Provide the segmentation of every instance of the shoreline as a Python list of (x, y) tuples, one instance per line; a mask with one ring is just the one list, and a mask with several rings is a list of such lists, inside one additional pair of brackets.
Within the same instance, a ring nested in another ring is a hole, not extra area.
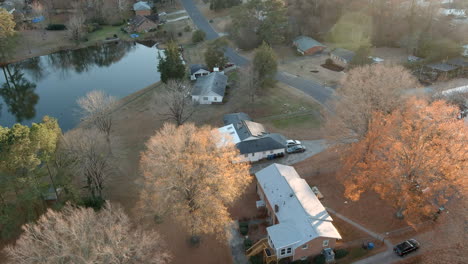
[[(4, 66), (23, 61), (29, 59), (37, 57), (44, 56), (62, 51), (66, 51), (75, 50), (81, 49), (93, 46), (97, 46), (101, 45), (106, 44), (105, 40), (93, 41), (95, 42), (86, 43), (84, 42), (77, 45), (67, 45), (48, 48), (40, 49), (35, 52), (30, 52), (28, 55), (15, 57), (9, 59), (5, 62), (0, 62), (0, 67), (4, 67)], [(116, 41), (128, 42), (132, 42), (143, 41), (153, 40), (156, 42), (152, 36), (147, 36), (149, 37), (129, 40), (127, 39), (120, 39)]]

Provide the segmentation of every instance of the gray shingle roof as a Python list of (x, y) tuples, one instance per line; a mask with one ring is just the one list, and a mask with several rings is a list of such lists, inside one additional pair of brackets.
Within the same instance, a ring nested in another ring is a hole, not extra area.
[(243, 112), (238, 112), (240, 113), (236, 113), (228, 114), (224, 115), (223, 119), (224, 125), (235, 124), (243, 120), (245, 120), (252, 121), (252, 120), (247, 114)]
[(448, 64), (456, 66), (464, 67), (468, 67), (468, 58), (467, 58), (457, 57), (459, 58), (455, 58), (447, 61), (447, 65)]
[(140, 1), (138, 2), (133, 5), (133, 9), (136, 11), (147, 10), (151, 10), (151, 8), (149, 4), (146, 2)]
[(435, 70), (443, 72), (448, 72), (454, 70), (458, 68), (458, 66), (448, 65), (450, 64), (444, 63), (433, 63), (435, 64), (431, 64), (425, 65), (429, 68), (433, 70)]
[(347, 63), (351, 62), (355, 55), (355, 52), (346, 49), (338, 48), (334, 50), (330, 53), (338, 57), (343, 58)]
[(315, 40), (309, 37), (305, 36), (300, 36), (293, 40), (294, 45), (300, 50), (302, 51), (306, 51), (309, 50), (309, 49), (317, 46), (326, 47), (326, 46)]
[(215, 94), (220, 96), (224, 96), (227, 83), (227, 76), (222, 73), (218, 72), (214, 72), (206, 76), (199, 77), (196, 82), (191, 95), (202, 96), (206, 96)]
[(243, 141), (237, 144), (237, 146), (241, 154), (245, 154), (252, 153), (267, 151), (284, 148), (286, 147), (286, 138), (280, 134), (272, 133), (260, 138), (252, 140)]
[(207, 67), (205, 65), (197, 64), (194, 64), (190, 65), (190, 73), (191, 75), (198, 71), (198, 70), (202, 69), (208, 71), (209, 71)]

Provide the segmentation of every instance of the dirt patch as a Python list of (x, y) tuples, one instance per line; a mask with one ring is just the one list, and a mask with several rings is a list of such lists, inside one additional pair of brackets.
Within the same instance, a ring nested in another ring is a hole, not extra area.
[(338, 68), (324, 68), (323, 65), (328, 58), (327, 54), (318, 54), (310, 56), (303, 56), (290, 59), (285, 61), (285, 63), (279, 65), (280, 70), (286, 72), (299, 76), (303, 78), (312, 80), (328, 86), (332, 86), (338, 84), (343, 77), (344, 77), (344, 73)]
[(344, 70), (344, 67), (334, 64), (323, 64), (319, 65), (326, 69), (337, 72), (340, 72)]

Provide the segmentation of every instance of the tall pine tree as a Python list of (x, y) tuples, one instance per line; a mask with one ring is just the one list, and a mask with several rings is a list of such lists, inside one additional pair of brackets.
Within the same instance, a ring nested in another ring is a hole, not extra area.
[(161, 81), (165, 83), (172, 79), (178, 79), (180, 80), (184, 78), (186, 74), (184, 65), (182, 61), (179, 49), (176, 43), (172, 41), (168, 43), (167, 49), (164, 52), (165, 55), (164, 58), (159, 57), (159, 61), (158, 70), (161, 75)]

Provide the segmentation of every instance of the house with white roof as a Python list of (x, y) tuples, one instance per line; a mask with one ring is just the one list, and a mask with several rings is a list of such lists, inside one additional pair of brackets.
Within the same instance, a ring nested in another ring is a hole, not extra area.
[(275, 133), (269, 133), (262, 124), (255, 122), (245, 113), (239, 113), (225, 114), (223, 120), (225, 126), (218, 129), (221, 134), (227, 134), (231, 142), (239, 149), (241, 162), (254, 162), (269, 158), (270, 157), (282, 157), (285, 153), (286, 143), (287, 139), (283, 135)]
[(324, 248), (333, 248), (338, 240), (342, 238), (338, 231), (333, 224), (333, 220), (305, 180), (301, 178), (293, 167), (279, 164), (273, 164), (256, 173), (257, 185), (257, 192), (261, 200), (257, 202), (257, 206), (265, 206), (268, 213), (269, 221), (272, 225), (267, 228), (267, 237), (261, 240), (247, 250), (247, 255), (252, 256), (262, 252), (267, 263), (281, 259), (288, 258), (292, 261), (303, 260), (310, 256), (314, 256), (320, 254)]

